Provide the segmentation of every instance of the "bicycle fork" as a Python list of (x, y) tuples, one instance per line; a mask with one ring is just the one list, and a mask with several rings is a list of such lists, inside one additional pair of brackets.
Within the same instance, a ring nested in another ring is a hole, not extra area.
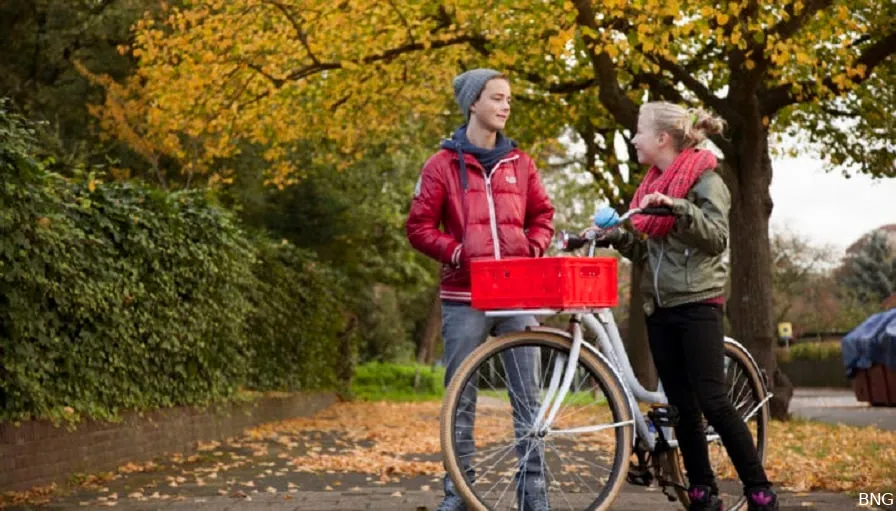
[(572, 344), (568, 358), (562, 354), (554, 361), (550, 383), (541, 404), (533, 426), (533, 432), (537, 435), (542, 437), (548, 434), (573, 434), (588, 433), (633, 424), (632, 420), (615, 423), (580, 427), (565, 429), (552, 429), (551, 427), (564, 400), (573, 382), (584, 338), (581, 323), (575, 318), (571, 321), (572, 329)]

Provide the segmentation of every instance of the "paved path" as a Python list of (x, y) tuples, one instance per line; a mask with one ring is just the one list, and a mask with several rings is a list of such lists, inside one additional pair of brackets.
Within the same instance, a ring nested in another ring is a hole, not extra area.
[[(312, 473), (299, 471), (290, 459), (305, 452), (304, 439), (315, 438), (324, 448), (324, 452), (339, 452), (353, 447), (337, 434), (309, 431), (295, 438), (297, 445), (286, 446), (276, 442), (266, 442), (263, 455), (258, 455), (259, 444), (249, 442), (235, 447), (227, 445), (204, 452), (186, 461), (161, 462), (150, 470), (123, 474), (67, 495), (58, 496), (43, 506), (16, 506), (5, 508), (10, 511), (49, 510), (117, 509), (132, 511), (199, 509), (241, 511), (260, 509), (272, 510), (403, 511), (433, 511), (441, 498), (441, 479), (433, 476), (379, 477), (361, 473)], [(838, 389), (797, 389), (790, 410), (795, 416), (856, 425), (874, 424), (885, 429), (896, 430), (896, 408), (877, 408), (856, 402), (850, 391)], [(781, 510), (799, 510), (840, 511), (858, 508), (858, 496), (823, 492), (797, 493), (781, 492)], [(622, 511), (659, 511), (680, 509), (676, 503), (671, 503), (656, 489), (626, 485), (612, 509)], [(440, 461), (437, 454), (412, 455), (419, 461)], [(896, 511), (896, 505), (882, 507), (861, 509), (883, 509)]]
[(858, 426), (875, 426), (885, 430), (896, 431), (896, 407), (874, 407), (866, 403), (857, 401), (852, 390), (848, 389), (824, 388), (815, 389), (811, 388), (796, 388), (790, 406), (790, 413), (798, 418), (811, 419), (837, 424), (836, 423)]
[[(131, 499), (97, 500), (97, 495), (82, 494), (65, 499), (44, 507), (21, 507), (9, 508), (19, 511), (44, 509), (57, 510), (109, 509), (109, 504), (115, 502), (113, 509), (132, 511), (169, 510), (185, 510), (194, 509), (230, 511), (270, 510), (283, 511), (303, 510), (312, 511), (404, 511), (425, 511), (434, 510), (440, 500), (440, 493), (434, 490), (422, 491), (416, 485), (408, 487), (399, 484), (386, 487), (362, 487), (341, 491), (300, 491), (295, 489), (270, 493), (266, 491), (243, 493), (238, 496), (223, 496), (191, 491), (161, 499), (142, 501)], [(806, 494), (785, 493), (781, 494), (781, 510), (788, 511), (800, 510), (837, 511), (856, 509), (858, 502), (857, 497), (840, 494), (817, 492)], [(671, 503), (657, 490), (627, 486), (611, 508), (620, 511), (657, 511), (682, 509), (675, 503)], [(862, 509), (896, 510), (894, 506)]]

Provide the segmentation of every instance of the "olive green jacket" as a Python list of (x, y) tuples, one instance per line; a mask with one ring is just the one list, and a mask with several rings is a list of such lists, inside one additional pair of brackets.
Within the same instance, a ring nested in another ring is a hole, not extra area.
[(731, 203), (730, 192), (721, 177), (715, 171), (707, 171), (701, 175), (683, 199), (674, 199), (672, 208), (676, 218), (675, 226), (665, 238), (648, 238), (624, 229), (614, 247), (635, 264), (646, 264), (639, 287), (645, 296), (645, 311), (649, 316), (656, 306), (668, 307), (710, 299), (724, 294), (728, 276), (727, 252), (729, 233), (728, 215)]

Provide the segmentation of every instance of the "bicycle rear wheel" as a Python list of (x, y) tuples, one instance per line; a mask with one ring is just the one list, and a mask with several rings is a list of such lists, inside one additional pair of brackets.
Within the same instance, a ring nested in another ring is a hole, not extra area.
[[(752, 359), (741, 345), (725, 339), (725, 360), (724, 365), (729, 398), (737, 411), (747, 424), (760, 458), (764, 462), (766, 449), (769, 414), (769, 406), (766, 400), (767, 392), (758, 368)], [(719, 437), (709, 425), (705, 423), (711, 465), (716, 476), (720, 497), (726, 511), (738, 511), (746, 508), (746, 499), (743, 494), (743, 488), (735, 469)], [(683, 462), (679, 449), (675, 448), (666, 455), (667, 469), (671, 479), (680, 483), (676, 488), (677, 495), (686, 510), (690, 502), (686, 490), (688, 485)]]
[(585, 348), (581, 350), (572, 385), (551, 427), (545, 430), (536, 426), (538, 411), (552, 385), (564, 372), (572, 344), (569, 338), (559, 334), (538, 331), (509, 334), (478, 347), (460, 367), (449, 385), (443, 403), (441, 422), (442, 451), (447, 472), (470, 509), (481, 510), (518, 509), (520, 500), (528, 502), (523, 508), (534, 509), (547, 502), (552, 510), (608, 510), (624, 482), (632, 447), (633, 425), (629, 403), (614, 373), (603, 360)]

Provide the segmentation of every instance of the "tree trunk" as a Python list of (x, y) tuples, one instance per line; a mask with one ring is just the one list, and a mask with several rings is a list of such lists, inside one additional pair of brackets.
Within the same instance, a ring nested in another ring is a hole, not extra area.
[(649, 347), (647, 336), (646, 321), (643, 309), (644, 296), (640, 289), (643, 266), (639, 264), (631, 264), (631, 291), (629, 301), (629, 312), (627, 333), (624, 339), (624, 344), (637, 379), (647, 390), (657, 389), (657, 374)]
[(339, 395), (344, 399), (348, 399), (352, 398), (352, 386), (355, 369), (355, 365), (357, 354), (357, 343), (355, 339), (358, 319), (354, 313), (344, 312), (345, 325), (339, 336), (339, 350), (342, 355), (337, 366), (336, 371), (338, 390)]
[(441, 328), (441, 301), (439, 295), (439, 290), (437, 286), (434, 294), (419, 345), (417, 356), (417, 363), (428, 365), (434, 361), (436, 344), (440, 334)]
[(733, 337), (745, 345), (767, 376), (768, 386), (775, 395), (770, 404), (772, 417), (782, 419), (788, 416), (787, 411), (793, 391), (790, 381), (778, 370), (774, 352), (774, 314), (772, 304), (772, 271), (769, 236), (769, 219), (773, 206), (769, 190), (772, 174), (771, 162), (768, 150), (768, 135), (759, 114), (742, 120), (742, 129), (735, 132), (733, 140), (737, 147), (737, 160), (732, 162), (734, 171), (727, 177), (732, 195), (730, 218), (731, 294), (728, 304), (728, 313)]

